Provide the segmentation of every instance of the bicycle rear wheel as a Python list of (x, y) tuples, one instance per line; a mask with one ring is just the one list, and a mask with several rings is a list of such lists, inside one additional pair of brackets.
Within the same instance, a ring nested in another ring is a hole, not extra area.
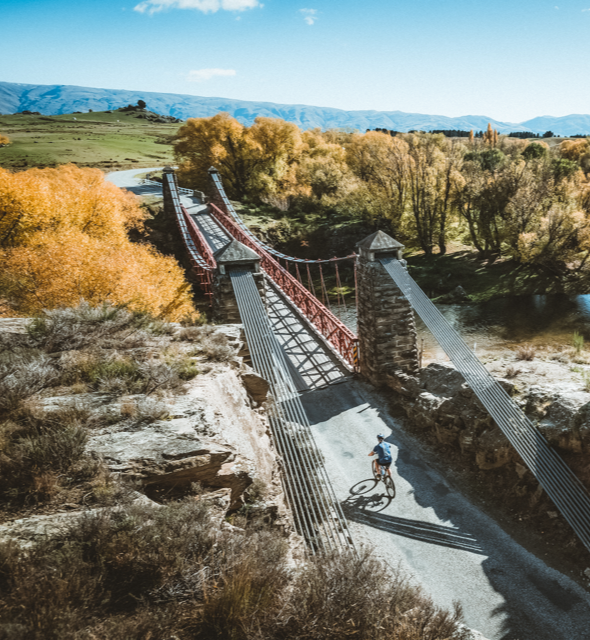
[(386, 473), (384, 480), (386, 491), (389, 497), (393, 499), (395, 497), (396, 493), (395, 485), (392, 478), (387, 474)]

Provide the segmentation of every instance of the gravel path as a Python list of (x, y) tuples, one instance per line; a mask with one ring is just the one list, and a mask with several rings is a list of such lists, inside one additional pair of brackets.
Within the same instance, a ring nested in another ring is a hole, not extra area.
[[(346, 509), (356, 543), (374, 546), (377, 552), (392, 568), (399, 567), (409, 572), (432, 596), (437, 604), (451, 606), (455, 599), (462, 603), (467, 624), (491, 640), (587, 640), (590, 636), (590, 598), (585, 591), (565, 576), (550, 568), (515, 542), (494, 522), (448, 484), (442, 476), (431, 467), (412, 438), (406, 434), (389, 414), (384, 399), (370, 387), (357, 381), (350, 381), (306, 394), (303, 399), (317, 443), (324, 455), (328, 472), (338, 497)], [(397, 491), (394, 500), (388, 500), (381, 485), (371, 480), (369, 452), (376, 443), (376, 434), (383, 432), (392, 446), (394, 461), (392, 471)]]

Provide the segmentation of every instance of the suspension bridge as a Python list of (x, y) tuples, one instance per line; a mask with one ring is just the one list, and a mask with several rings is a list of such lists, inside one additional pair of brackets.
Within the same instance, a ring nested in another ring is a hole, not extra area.
[[(281, 457), (285, 493), (293, 511), (296, 528), (314, 553), (355, 549), (355, 542), (374, 544), (392, 565), (399, 564), (418, 577), (438, 603), (448, 606), (457, 598), (463, 603), (468, 624), (482, 631), (489, 639), (528, 638), (583, 638), (590, 622), (590, 602), (586, 594), (564, 576), (552, 570), (513, 541), (496, 524), (449, 486), (443, 477), (425, 464), (365, 380), (378, 383), (380, 376), (396, 371), (412, 375), (417, 371), (413, 314), (420, 316), (586, 547), (590, 549), (590, 501), (584, 487), (448, 324), (409, 275), (401, 254), (403, 246), (379, 232), (359, 244), (357, 254), (327, 261), (306, 261), (281, 254), (258, 240), (241, 221), (226, 195), (217, 171), (211, 171), (211, 203), (186, 190), (179, 190), (173, 170), (165, 170), (163, 183), (145, 183), (142, 188), (163, 191), (166, 213), (175, 218), (199, 283), (222, 319), (243, 323), (254, 369), (269, 382), (273, 399), (269, 417), (274, 443)], [(366, 455), (379, 431), (385, 431), (396, 452), (396, 500), (383, 506), (375, 495), (364, 493), (369, 462)], [(325, 282), (328, 272), (338, 287), (335, 270), (345, 260), (354, 265), (358, 286), (358, 336), (330, 310)]]

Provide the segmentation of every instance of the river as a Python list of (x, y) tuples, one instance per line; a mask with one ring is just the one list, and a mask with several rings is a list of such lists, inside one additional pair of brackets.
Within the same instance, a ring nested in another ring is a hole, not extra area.
[[(563, 346), (571, 346), (574, 332), (583, 335), (586, 341), (590, 343), (590, 294), (570, 296), (563, 294), (532, 295), (498, 299), (476, 304), (436, 305), (447, 320), (459, 333), (471, 348), (480, 353), (514, 348), (517, 344), (530, 343), (539, 348)], [(418, 317), (417, 324), (419, 344), (424, 339), (424, 356), (427, 361), (446, 359), (435, 339)], [(346, 310), (333, 305), (332, 310), (346, 325), (356, 332), (356, 310), (353, 304), (349, 304)]]

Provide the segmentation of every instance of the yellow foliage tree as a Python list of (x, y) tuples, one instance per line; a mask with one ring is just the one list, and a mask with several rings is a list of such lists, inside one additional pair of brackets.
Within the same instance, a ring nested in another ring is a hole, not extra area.
[(7, 136), (0, 134), (0, 147), (10, 144), (10, 140)]
[(179, 166), (179, 178), (185, 184), (203, 191), (209, 191), (208, 170), (212, 165), (219, 170), (229, 195), (238, 198), (254, 193), (259, 197), (267, 195), (282, 195), (294, 188), (296, 165), (302, 146), (300, 129), (294, 124), (279, 119), (258, 117), (252, 127), (245, 127), (227, 113), (219, 113), (211, 118), (191, 118), (178, 130), (175, 153)]
[(12, 174), (0, 169), (0, 257), (3, 267), (0, 277), (0, 298), (4, 298), (3, 315), (32, 315), (43, 309), (74, 305), (83, 299), (95, 305), (107, 301), (172, 320), (196, 314), (191, 301), (190, 288), (179, 265), (171, 258), (162, 256), (146, 245), (130, 243), (127, 230), (140, 228), (144, 217), (136, 197), (104, 181), (102, 171), (91, 169), (79, 169), (71, 164), (56, 169), (32, 170)]

